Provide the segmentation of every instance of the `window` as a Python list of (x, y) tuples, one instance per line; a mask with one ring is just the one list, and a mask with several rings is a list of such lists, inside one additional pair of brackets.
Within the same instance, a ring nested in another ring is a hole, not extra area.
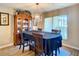
[(52, 17), (47, 17), (49, 18), (45, 18), (44, 25), (44, 31), (47, 32), (51, 32), (52, 28), (52, 20), (53, 22)]
[(63, 39), (67, 39), (67, 15), (61, 15), (59, 16), (54, 16), (53, 19), (53, 24), (52, 22), (53, 26), (53, 29), (57, 29), (61, 30), (61, 34)]
[(57, 16), (45, 18), (44, 27), (44, 31), (49, 32), (51, 32), (52, 29), (56, 29), (61, 30), (61, 34), (63, 39), (67, 39), (67, 15), (61, 15)]

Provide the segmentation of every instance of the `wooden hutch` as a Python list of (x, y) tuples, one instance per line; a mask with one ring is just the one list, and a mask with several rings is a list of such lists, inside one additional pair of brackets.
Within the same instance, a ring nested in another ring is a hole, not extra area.
[(27, 11), (20, 11), (16, 12), (16, 15), (14, 17), (14, 45), (16, 45), (20, 44), (21, 39), (20, 32), (25, 30), (29, 30), (30, 28), (30, 21), (32, 18), (31, 13), (30, 12), (26, 10)]

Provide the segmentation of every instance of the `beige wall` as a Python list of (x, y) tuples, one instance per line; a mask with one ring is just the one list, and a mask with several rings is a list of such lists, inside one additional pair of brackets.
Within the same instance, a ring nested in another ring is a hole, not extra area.
[(67, 14), (68, 16), (68, 39), (67, 40), (63, 40), (63, 43), (73, 47), (79, 48), (79, 5), (78, 4), (76, 5), (65, 8), (59, 9), (57, 10), (44, 13), (44, 17), (46, 17), (58, 15)]
[[(55, 16), (55, 15), (66, 14), (68, 15), (68, 39), (63, 41), (63, 43), (67, 44), (67, 45), (74, 46), (76, 47), (79, 48), (79, 36), (78, 35), (79, 35), (78, 31), (79, 32), (79, 25), (78, 24), (79, 23), (79, 5), (75, 5), (67, 8), (59, 9), (59, 10), (51, 11), (51, 12), (47, 12), (47, 13), (45, 13), (41, 16), (48, 17), (48, 16)], [(0, 7), (0, 12), (5, 12), (5, 13), (9, 13), (9, 26), (0, 26), (0, 46), (7, 45), (7, 44), (13, 43), (13, 22), (15, 21), (13, 20), (13, 13), (14, 13), (14, 10), (8, 8), (2, 8), (2, 7)], [(39, 23), (39, 27), (43, 28), (43, 25), (44, 23), (43, 24), (44, 20), (42, 21), (42, 23)], [(43, 18), (44, 19), (44, 18)]]
[(14, 10), (7, 8), (0, 7), (0, 12), (10, 13), (9, 14), (9, 26), (0, 26), (0, 47), (3, 46), (10, 44), (14, 43), (13, 42), (13, 22), (14, 24), (13, 19), (14, 17), (13, 16)]

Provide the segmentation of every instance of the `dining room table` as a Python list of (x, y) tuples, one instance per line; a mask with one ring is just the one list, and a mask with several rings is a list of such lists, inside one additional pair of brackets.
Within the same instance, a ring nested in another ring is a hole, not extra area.
[(50, 32), (38, 31), (24, 31), (22, 32), (29, 35), (32, 36), (28, 38), (31, 40), (34, 40), (31, 38), (33, 35), (33, 33), (38, 33), (42, 35), (43, 37), (43, 46), (45, 55), (49, 55), (48, 56), (51, 54), (52, 50), (55, 50), (55, 46), (54, 43), (58, 42), (57, 47), (58, 45), (57, 49), (58, 48), (62, 47), (62, 37), (61, 33), (54, 33)]

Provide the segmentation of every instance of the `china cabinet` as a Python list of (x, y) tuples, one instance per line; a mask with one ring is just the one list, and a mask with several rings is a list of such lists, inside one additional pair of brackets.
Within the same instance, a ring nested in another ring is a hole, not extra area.
[(14, 45), (16, 45), (20, 44), (21, 40), (20, 32), (23, 31), (27, 30), (28, 32), (30, 29), (30, 22), (32, 18), (31, 13), (28, 11), (19, 11), (19, 13), (18, 11), (14, 17)]

